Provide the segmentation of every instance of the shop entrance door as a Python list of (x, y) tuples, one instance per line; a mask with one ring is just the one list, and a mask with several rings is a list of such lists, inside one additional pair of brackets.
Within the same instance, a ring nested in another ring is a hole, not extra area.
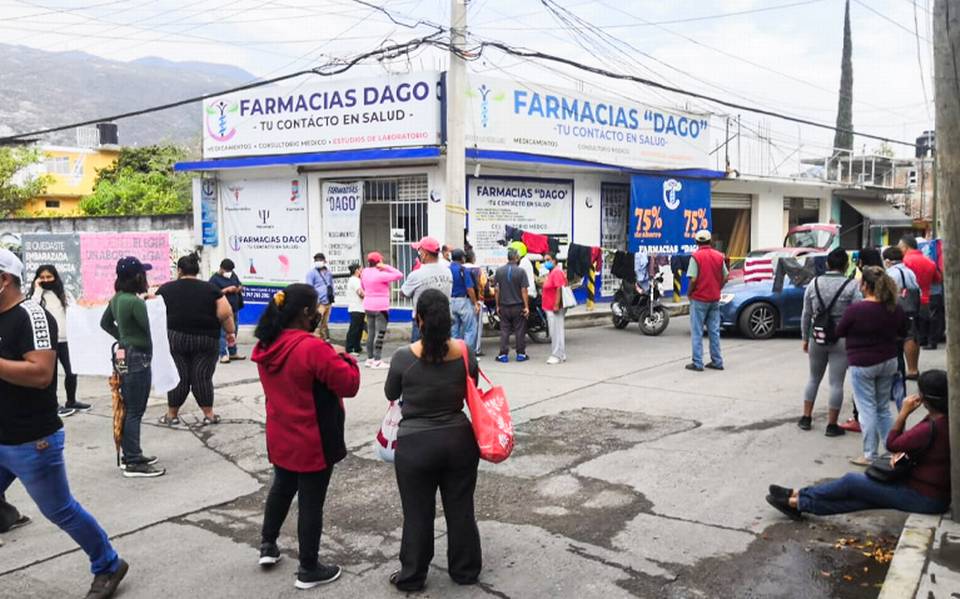
[[(604, 249), (627, 251), (630, 197), (630, 186), (626, 184), (602, 183), (601, 188), (601, 244)], [(613, 276), (610, 271), (612, 264), (612, 259), (605, 258), (602, 263), (602, 274), (601, 297), (612, 297), (620, 287), (620, 279)]]
[[(365, 255), (371, 251), (379, 251), (387, 262), (405, 274), (411, 272), (417, 255), (409, 245), (427, 235), (428, 188), (426, 175), (369, 179), (364, 182), (364, 205), (361, 215), (361, 244)], [(399, 294), (399, 285), (395, 285), (392, 294), (391, 307), (412, 307), (411, 301)]]

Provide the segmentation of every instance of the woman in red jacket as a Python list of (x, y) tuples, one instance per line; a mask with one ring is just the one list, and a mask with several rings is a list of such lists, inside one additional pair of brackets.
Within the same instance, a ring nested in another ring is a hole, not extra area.
[[(879, 482), (860, 472), (847, 474), (836, 480), (797, 490), (771, 485), (766, 500), (775, 508), (792, 519), (799, 520), (803, 513), (826, 515), (874, 509), (895, 509), (907, 512), (937, 514), (945, 512), (949, 506), (951, 496), (949, 435), (947, 413), (947, 376), (944, 370), (930, 370), (923, 373), (918, 380), (919, 394), (905, 399), (900, 412), (886, 440), (887, 449), (893, 453), (891, 462), (908, 457), (915, 463), (903, 480), (896, 482)], [(907, 417), (921, 405), (927, 409), (928, 415), (909, 430), (905, 431)]]
[(266, 440), (269, 459), (274, 467), (274, 480), (266, 501), (259, 564), (267, 567), (278, 562), (281, 556), (276, 542), (294, 496), (298, 495), (299, 566), (295, 587), (307, 589), (336, 580), (342, 571), (339, 566), (321, 564), (318, 560), (324, 503), (334, 464), (345, 457), (343, 398), (355, 396), (359, 387), (359, 370), (356, 361), (342, 350), (312, 335), (318, 324), (317, 293), (311, 285), (294, 284), (275, 294), (259, 321), (254, 334), (259, 341), (251, 357), (257, 364), (266, 399)]

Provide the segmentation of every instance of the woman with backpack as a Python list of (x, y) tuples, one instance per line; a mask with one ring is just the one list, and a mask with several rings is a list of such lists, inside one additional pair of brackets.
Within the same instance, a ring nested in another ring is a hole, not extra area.
[[(914, 513), (941, 514), (949, 508), (951, 495), (950, 472), (950, 444), (948, 426), (947, 374), (942, 370), (930, 370), (922, 374), (918, 379), (919, 394), (905, 399), (896, 420), (885, 439), (887, 449), (893, 453), (888, 468), (880, 469), (873, 465), (866, 473), (849, 473), (838, 479), (798, 490), (770, 484), (766, 501), (773, 507), (793, 520), (801, 520), (803, 513), (822, 515), (840, 514), (873, 509), (894, 509)], [(906, 420), (921, 404), (928, 412), (926, 417), (907, 431)]]
[(850, 305), (836, 327), (836, 336), (846, 339), (846, 349), (863, 438), (863, 455), (851, 460), (855, 465), (868, 466), (877, 456), (878, 444), (887, 437), (892, 424), (889, 408), (894, 381), (898, 370), (898, 356), (900, 343), (907, 333), (907, 318), (898, 303), (898, 286), (880, 267), (870, 266), (863, 269), (859, 288), (865, 300)]
[(803, 414), (797, 423), (801, 430), (811, 430), (813, 408), (821, 381), (829, 367), (829, 379), (830, 391), (828, 407), (828, 423), (824, 434), (829, 437), (845, 435), (845, 430), (837, 424), (843, 400), (844, 383), (848, 365), (845, 343), (836, 337), (836, 324), (850, 305), (862, 298), (858, 284), (852, 279), (845, 276), (848, 266), (848, 254), (838, 247), (827, 256), (827, 272), (815, 278), (805, 290), (801, 324), (803, 351), (808, 354), (810, 373), (804, 393)]

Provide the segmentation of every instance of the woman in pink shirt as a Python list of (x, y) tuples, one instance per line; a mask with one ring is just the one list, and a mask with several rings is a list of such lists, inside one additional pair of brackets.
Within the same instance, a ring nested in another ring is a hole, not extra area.
[(361, 286), (364, 292), (363, 307), (366, 314), (368, 336), (367, 341), (367, 349), (368, 359), (364, 365), (369, 368), (389, 368), (389, 364), (382, 361), (382, 351), (384, 338), (388, 323), (391, 284), (402, 279), (404, 275), (396, 269), (384, 263), (381, 253), (371, 252), (367, 257), (368, 267), (363, 269), (361, 276)]
[(566, 361), (565, 344), (565, 310), (563, 306), (562, 291), (567, 284), (567, 277), (562, 267), (557, 261), (553, 254), (544, 254), (543, 268), (549, 272), (543, 285), (542, 294), (542, 308), (546, 312), (552, 345), (552, 353), (546, 364), (554, 365)]

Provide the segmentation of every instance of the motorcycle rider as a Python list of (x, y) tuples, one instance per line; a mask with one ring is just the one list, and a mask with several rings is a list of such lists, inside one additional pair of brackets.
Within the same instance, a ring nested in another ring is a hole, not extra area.
[(704, 324), (706, 324), (709, 336), (711, 361), (705, 367), (715, 370), (724, 370), (721, 353), (720, 340), (720, 305), (721, 291), (728, 279), (729, 275), (724, 254), (712, 248), (712, 237), (709, 230), (704, 229), (697, 232), (695, 238), (698, 248), (692, 255), (688, 269), (689, 282), (688, 295), (690, 299), (690, 313), (692, 352), (692, 362), (684, 366), (687, 370), (702, 372), (704, 368), (702, 342)]

